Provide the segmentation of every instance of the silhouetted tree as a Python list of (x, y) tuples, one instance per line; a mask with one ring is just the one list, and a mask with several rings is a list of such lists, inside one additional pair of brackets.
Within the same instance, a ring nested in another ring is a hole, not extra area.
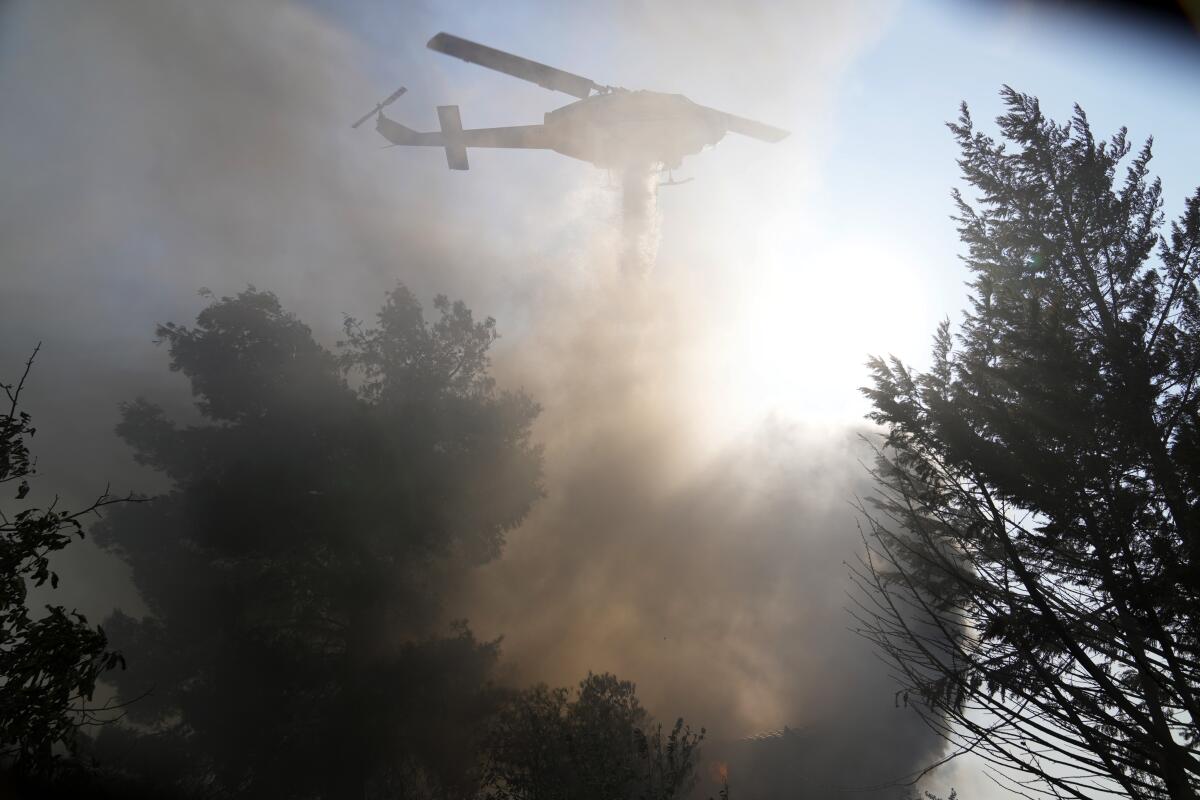
[(97, 720), (97, 709), (89, 707), (99, 675), (123, 662), (121, 655), (108, 650), (106, 637), (102, 629), (89, 625), (84, 615), (57, 605), (45, 605), (45, 613), (34, 618), (27, 604), (29, 587), (58, 586), (59, 578), (50, 565), (50, 556), (84, 534), (82, 520), (103, 507), (127, 498), (113, 498), (106, 492), (86, 508), (79, 511), (59, 510), (56, 499), (44, 508), (28, 505), (34, 464), (26, 441), (36, 433), (29, 414), (20, 408), (20, 398), (37, 352), (36, 347), (17, 384), (1, 384), (8, 406), (0, 415), (0, 485), (15, 489), (16, 508), (0, 509), (0, 769), (13, 772), (18, 779), (44, 781), (54, 777), (66, 754), (74, 753), (78, 727)]
[(959, 748), (1034, 780), (1024, 787), (1084, 799), (1106, 791), (1141, 798), (1194, 798), (1200, 779), (1200, 517), (1200, 418), (1197, 397), (1200, 368), (1200, 191), (1187, 200), (1180, 220), (1162, 237), (1161, 186), (1149, 177), (1150, 141), (1118, 172), (1131, 147), (1123, 129), (1107, 142), (1096, 142), (1081, 108), (1066, 125), (1045, 119), (1036, 99), (1005, 88), (1000, 143), (975, 130), (965, 105), (952, 129), (962, 153), (959, 163), (976, 196), (955, 195), (966, 261), (973, 275), (971, 303), (956, 337), (945, 322), (936, 335), (931, 370), (916, 373), (897, 360), (873, 359), (872, 419), (888, 428), (874, 471), (882, 491), (868, 517), (868, 554), (856, 576), (866, 589), (858, 617), (903, 681), (902, 697)]
[(695, 784), (699, 745), (705, 733), (693, 734), (680, 718), (665, 736), (661, 725), (654, 723), (637, 699), (634, 685), (608, 674), (590, 675), (582, 681), (573, 699), (566, 688), (550, 689), (541, 685), (517, 694), (504, 708), (494, 721), (488, 747), (488, 790), (498, 800), (669, 800), (686, 796)]
[(506, 531), (519, 523), (540, 493), (540, 452), (528, 438), (537, 408), (524, 394), (498, 392), (488, 373), (488, 351), (496, 337), (494, 320), (476, 321), (464, 305), (437, 298), (438, 321), (427, 323), (416, 300), (403, 286), (390, 294), (373, 328), (347, 319), (345, 340), (331, 353), (271, 294), (253, 289), (211, 302), (191, 328), (167, 324), (157, 330), (170, 352), (171, 368), (189, 378), (203, 423), (180, 427), (144, 399), (125, 405), (118, 432), (134, 449), (138, 460), (164, 472), (175, 485), (166, 495), (112, 517), (96, 539), (127, 562), (150, 615), (138, 622), (117, 612), (108, 624), (112, 636), (138, 657), (139, 668), (117, 682), (123, 697), (153, 685), (152, 695), (130, 711), (137, 721), (157, 728), (155, 737), (110, 733), (108, 752), (122, 735), (150, 762), (179, 764), (188, 775), (176, 787), (267, 797), (361, 797), (393, 792), (396, 781), (421, 782), (440, 797), (468, 794), (477, 752), (457, 733), (480, 728), (500, 697), (488, 682), (497, 643), (479, 643), (462, 623), (448, 636), (434, 634), (439, 594), (453, 571), (496, 557)]

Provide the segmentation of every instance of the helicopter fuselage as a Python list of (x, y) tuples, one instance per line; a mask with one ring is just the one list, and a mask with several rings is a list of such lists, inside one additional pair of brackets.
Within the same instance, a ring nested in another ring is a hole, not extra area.
[(604, 168), (617, 169), (635, 165), (660, 164), (669, 168), (678, 167), (683, 157), (696, 154), (720, 141), (726, 133), (726, 127), (720, 115), (694, 103), (682, 95), (655, 92), (615, 89), (573, 103), (545, 114), (543, 126), (546, 143), (554, 151)]

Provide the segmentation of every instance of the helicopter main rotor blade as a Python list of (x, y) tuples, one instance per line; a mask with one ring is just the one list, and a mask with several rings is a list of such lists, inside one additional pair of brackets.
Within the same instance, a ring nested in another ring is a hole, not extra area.
[(531, 82), (548, 89), (563, 92), (585, 100), (598, 86), (590, 79), (442, 32), (434, 36), (427, 44), (428, 48), (457, 58)]
[(724, 119), (727, 130), (770, 143), (776, 143), (791, 135), (789, 131), (746, 118), (713, 109), (708, 109), (721, 115)]

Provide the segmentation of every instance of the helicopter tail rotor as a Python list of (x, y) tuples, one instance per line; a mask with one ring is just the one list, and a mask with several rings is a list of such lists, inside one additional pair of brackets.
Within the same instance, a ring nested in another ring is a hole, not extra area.
[(407, 91), (406, 87), (401, 87), (390, 95), (369, 112), (364, 115), (351, 125), (351, 129), (356, 129), (373, 116), (382, 112), (385, 107), (393, 103)]

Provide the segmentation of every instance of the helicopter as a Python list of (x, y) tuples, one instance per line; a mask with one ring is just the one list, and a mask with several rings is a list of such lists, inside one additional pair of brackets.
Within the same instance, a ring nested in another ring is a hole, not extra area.
[[(779, 142), (790, 134), (785, 130), (698, 104), (681, 95), (600, 85), (590, 79), (443, 32), (428, 40), (429, 49), (576, 97), (576, 101), (545, 114), (542, 124), (472, 129), (463, 129), (458, 105), (437, 107), (441, 131), (419, 132), (388, 118), (382, 111), (407, 91), (402, 87), (353, 124), (354, 129), (375, 115), (377, 130), (394, 146), (431, 146), (444, 148), (450, 170), (469, 170), (467, 148), (507, 148), (551, 150), (605, 169), (637, 174), (654, 168), (669, 171), (679, 167), (683, 159), (716, 144), (730, 131), (769, 143)], [(686, 183), (672, 178), (665, 186)]]

